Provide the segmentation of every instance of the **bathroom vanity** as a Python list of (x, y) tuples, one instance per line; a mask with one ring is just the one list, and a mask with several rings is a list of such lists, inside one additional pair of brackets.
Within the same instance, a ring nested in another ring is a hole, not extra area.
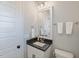
[(49, 58), (51, 53), (51, 48), (52, 40), (47, 39), (43, 38), (39, 38), (39, 42), (37, 36), (36, 38), (33, 38), (29, 40), (27, 40), (27, 44), (28, 54), (28, 58)]
[[(46, 3), (49, 4), (47, 3), (51, 3), (49, 2), (42, 2), (44, 6), (42, 8), (42, 6), (38, 8), (37, 9), (37, 10), (36, 21), (37, 19), (36, 25), (33, 26), (32, 27), (32, 32), (31, 30), (32, 34), (32, 39), (28, 40), (27, 41), (28, 57), (29, 58), (48, 58), (52, 55), (49, 55), (52, 53), (49, 53), (53, 50), (51, 50), (52, 42), (52, 37), (53, 39), (52, 34), (53, 36), (52, 32), (53, 34), (52, 29), (52, 25), (53, 11), (52, 13), (53, 9), (53, 7), (51, 4), (50, 6), (48, 5), (47, 7)], [(41, 5), (40, 3), (39, 7)], [(37, 25), (36, 29), (35, 27)], [(37, 2), (36, 4), (38, 4)], [(35, 31), (34, 32), (34, 30), (35, 30)], [(37, 32), (37, 33), (36, 34), (36, 32)], [(40, 36), (41, 36), (41, 37), (40, 38)], [(33, 38), (34, 37), (36, 38)]]

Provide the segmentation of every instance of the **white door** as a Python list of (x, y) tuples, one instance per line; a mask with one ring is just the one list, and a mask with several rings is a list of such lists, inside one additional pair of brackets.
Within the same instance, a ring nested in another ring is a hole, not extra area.
[(15, 58), (20, 57), (18, 58), (23, 57), (24, 57), (23, 52), (24, 54), (23, 49), (23, 43), (24, 45), (23, 38), (23, 30), (21, 18), (20, 18), (16, 15), (16, 11), (13, 6), (12, 8), (10, 5), (10, 4), (4, 2), (0, 2), (0, 58)]

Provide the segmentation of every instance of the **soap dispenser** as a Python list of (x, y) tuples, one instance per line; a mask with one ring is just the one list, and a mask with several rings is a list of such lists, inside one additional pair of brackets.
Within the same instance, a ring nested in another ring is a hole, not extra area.
[(35, 37), (35, 29), (33, 25), (31, 29), (31, 34), (32, 38)]

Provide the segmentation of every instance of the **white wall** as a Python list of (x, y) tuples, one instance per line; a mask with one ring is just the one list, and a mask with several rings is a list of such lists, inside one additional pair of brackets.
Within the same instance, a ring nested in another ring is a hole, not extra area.
[[(65, 32), (65, 24), (64, 27), (64, 33), (61, 35), (60, 36), (57, 32), (57, 27), (53, 25), (53, 30), (54, 34), (53, 32), (54, 36), (54, 44), (55, 48), (57, 48), (69, 51), (75, 54), (76, 57), (79, 57), (79, 23), (78, 25), (74, 24), (73, 31), (74, 32), (70, 35), (66, 35)], [(79, 21), (79, 2), (65, 2), (67, 1), (63, 2), (64, 1), (60, 2), (54, 2), (54, 18), (53, 23), (62, 22), (70, 21), (74, 22)]]
[[(30, 36), (31, 38), (31, 27), (34, 26), (35, 28), (39, 25), (36, 24), (37, 20), (37, 10), (34, 4), (34, 2), (30, 1), (32, 2), (23, 2), (23, 8), (24, 18), (25, 26), (24, 24), (25, 33), (28, 33)], [(37, 34), (37, 31), (36, 32)]]
[[(30, 1), (32, 2), (27, 1), (25, 2), (17, 2), (20, 3), (20, 4), (19, 8), (20, 6), (22, 10), (21, 10), (23, 14), (24, 20), (24, 33), (26, 34), (24, 34), (25, 48), (25, 57), (27, 57), (27, 49), (26, 40), (30, 39), (31, 37), (31, 28), (33, 25), (36, 30), (38, 26), (36, 23), (37, 23), (37, 10), (34, 4), (34, 2)], [(36, 36), (38, 33), (37, 29), (35, 33), (36, 33)]]

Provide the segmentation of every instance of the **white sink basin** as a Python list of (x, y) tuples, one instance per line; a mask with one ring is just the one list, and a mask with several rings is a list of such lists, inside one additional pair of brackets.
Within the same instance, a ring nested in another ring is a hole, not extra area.
[(39, 42), (36, 42), (32, 43), (41, 47), (42, 47), (47, 44)]

